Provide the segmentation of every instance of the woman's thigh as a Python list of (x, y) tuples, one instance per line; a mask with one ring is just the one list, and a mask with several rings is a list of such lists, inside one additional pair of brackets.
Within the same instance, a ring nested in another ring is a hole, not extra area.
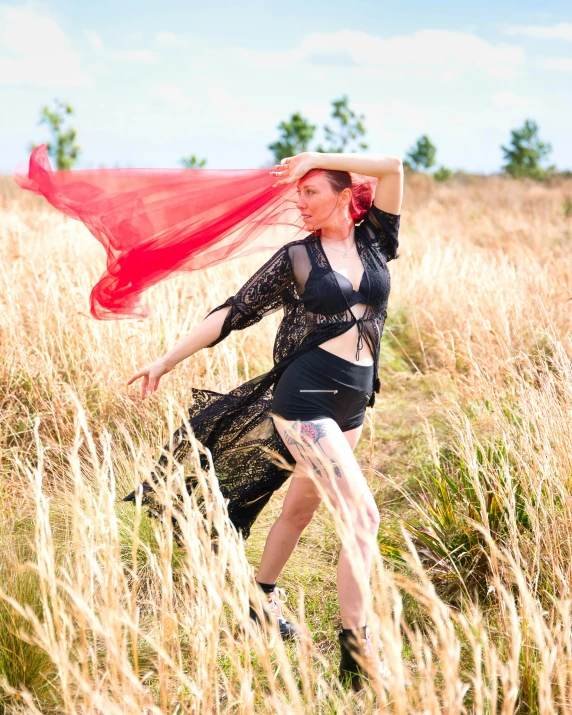
[(336, 509), (346, 513), (349, 505), (352, 517), (356, 517), (356, 511), (365, 508), (374, 520), (377, 510), (366, 480), (355, 458), (350, 440), (356, 443), (361, 427), (351, 430), (351, 435), (344, 434), (334, 420), (327, 418), (307, 421), (293, 420), (286, 420), (276, 415), (272, 415), (277, 429), (296, 462), (296, 466), (288, 493), (292, 492), (288, 505), (289, 510), (293, 507), (293, 500), (298, 498), (300, 506), (322, 498), (325, 492)]
[[(299, 521), (301, 525), (306, 526), (311, 520), (322, 500), (322, 495), (310, 475), (305, 464), (297, 462), (293, 471), (282, 508), (282, 515), (293, 521)], [(342, 432), (353, 452), (357, 444), (364, 425)]]

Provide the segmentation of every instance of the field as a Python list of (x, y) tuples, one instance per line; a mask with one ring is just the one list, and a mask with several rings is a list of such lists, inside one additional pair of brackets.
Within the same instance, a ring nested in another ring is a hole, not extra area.
[[(40, 198), (20, 191), (7, 176), (0, 180), (0, 508), (0, 712), (11, 713), (488, 713), (564, 713), (572, 711), (572, 448), (572, 179), (554, 179), (547, 183), (462, 175), (440, 185), (423, 175), (406, 175), (398, 260), (390, 264), (393, 285), (379, 364), (383, 390), (368, 417), (356, 454), (379, 505), (382, 521), (372, 579), (373, 600), (369, 623), (382, 640), (393, 677), (351, 695), (337, 683), (339, 619), (335, 578), (340, 526), (323, 504), (278, 581), (288, 594), (286, 609), (307, 631), (299, 649), (249, 627), (248, 596), (269, 527), (278, 514), (287, 485), (274, 495), (245, 543), (230, 529), (212, 471), (198, 470), (199, 444), (191, 459), (203, 479), (208, 519), (221, 536), (214, 552), (198, 506), (189, 498), (184, 502), (183, 546), (174, 543), (170, 526), (120, 501), (148, 471), (184, 415), (190, 384), (224, 392), (269, 368), (278, 314), (188, 359), (163, 379), (159, 393), (142, 402), (136, 386), (124, 385), (134, 371), (164, 353), (235, 289), (266, 259), (263, 253), (168, 281), (147, 293), (154, 315), (147, 320), (98, 322), (88, 315), (88, 295), (104, 268), (104, 251), (82, 225), (59, 214)], [(166, 490), (177, 490), (183, 475), (178, 468)]]

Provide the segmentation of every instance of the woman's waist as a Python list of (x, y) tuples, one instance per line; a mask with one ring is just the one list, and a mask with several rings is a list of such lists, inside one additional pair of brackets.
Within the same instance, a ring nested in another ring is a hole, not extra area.
[(375, 316), (367, 315), (367, 310), (361, 315), (353, 315), (353, 319), (347, 322), (345, 328), (338, 334), (320, 343), (326, 349), (339, 355), (348, 361), (362, 365), (366, 362), (373, 366), (375, 359), (374, 350), (377, 342), (376, 337)]
[(356, 331), (351, 330), (342, 335), (336, 336), (322, 342), (316, 347), (320, 350), (331, 354), (356, 367), (372, 367), (374, 364), (374, 356), (371, 351), (369, 346), (365, 340), (359, 347), (359, 359), (356, 359), (356, 349), (358, 345), (359, 336)]
[(358, 322), (354, 321), (340, 322), (325, 324), (319, 324), (315, 323), (311, 326), (307, 326), (307, 330), (299, 347), (304, 351), (319, 346), (328, 351), (339, 356), (346, 361), (360, 366), (367, 362), (371, 365), (375, 364), (376, 346), (379, 342), (378, 331), (374, 325), (375, 319), (369, 319)]

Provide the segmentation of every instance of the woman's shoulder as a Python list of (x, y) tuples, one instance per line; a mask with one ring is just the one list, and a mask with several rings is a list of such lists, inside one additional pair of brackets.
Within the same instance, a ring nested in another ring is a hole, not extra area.
[(401, 214), (395, 214), (381, 209), (372, 202), (365, 214), (355, 225), (358, 226), (363, 226), (372, 225), (378, 228), (390, 226), (395, 226), (399, 229)]
[(356, 222), (355, 227), (356, 232), (372, 247), (381, 250), (385, 255), (387, 261), (392, 260), (398, 257), (397, 250), (399, 243), (398, 236), (399, 232), (401, 215), (388, 212), (378, 207), (373, 202), (365, 214), (360, 221)]
[(315, 241), (317, 238), (316, 234), (308, 234), (302, 238), (293, 240), (283, 245), (282, 249), (283, 248), (287, 254), (291, 257), (295, 255), (301, 251), (306, 254), (306, 246), (313, 241)]
[(304, 245), (309, 242), (317, 239), (317, 235), (313, 233), (310, 234), (308, 234), (302, 238), (293, 240), (283, 245), (287, 247), (299, 245)]

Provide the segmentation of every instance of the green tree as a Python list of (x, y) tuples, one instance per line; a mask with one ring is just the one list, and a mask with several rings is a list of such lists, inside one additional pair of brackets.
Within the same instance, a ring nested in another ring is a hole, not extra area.
[(316, 129), (316, 125), (312, 125), (299, 112), (295, 112), (291, 116), (289, 121), (281, 122), (278, 127), (282, 134), (279, 140), (269, 145), (268, 148), (273, 152), (276, 163), (280, 163), (283, 158), (289, 157), (308, 150), (309, 143), (313, 138)]
[(206, 164), (206, 159), (198, 159), (194, 154), (188, 157), (184, 157), (180, 159), (180, 163), (183, 167), (188, 168), (204, 168)]
[(550, 144), (541, 141), (538, 135), (538, 127), (536, 122), (527, 119), (521, 129), (511, 130), (511, 139), (509, 148), (501, 145), (504, 156), (505, 163), (502, 169), (514, 178), (520, 178), (527, 177), (540, 180), (546, 177), (548, 173), (554, 171), (555, 166), (550, 166), (545, 169), (540, 166), (541, 162), (551, 153), (552, 149)]
[[(73, 111), (70, 105), (62, 103), (55, 99), (55, 107), (53, 110), (46, 106), (42, 108), (39, 124), (47, 123), (52, 131), (53, 137), (53, 142), (46, 142), (48, 153), (56, 164), (58, 170), (70, 169), (76, 161), (81, 151), (80, 145), (76, 144), (77, 133), (75, 129), (71, 128), (64, 132), (61, 125), (65, 122), (66, 115), (72, 115)], [(33, 151), (38, 145), (32, 142), (29, 150)]]
[(359, 139), (365, 135), (366, 131), (364, 123), (365, 119), (365, 115), (358, 116), (354, 111), (349, 108), (347, 95), (343, 95), (341, 99), (332, 101), (333, 109), (331, 117), (338, 121), (339, 125), (337, 129), (332, 129), (326, 125), (324, 127), (324, 133), (329, 146), (325, 149), (320, 145), (316, 148), (316, 152), (329, 153), (364, 151), (368, 148), (368, 144)]
[(446, 167), (442, 165), (433, 174), (434, 179), (438, 181), (445, 181), (449, 179), (452, 175), (452, 171)]
[(427, 170), (435, 165), (436, 148), (427, 135), (422, 135), (417, 142), (406, 154), (407, 159), (403, 161), (404, 166), (417, 170)]

